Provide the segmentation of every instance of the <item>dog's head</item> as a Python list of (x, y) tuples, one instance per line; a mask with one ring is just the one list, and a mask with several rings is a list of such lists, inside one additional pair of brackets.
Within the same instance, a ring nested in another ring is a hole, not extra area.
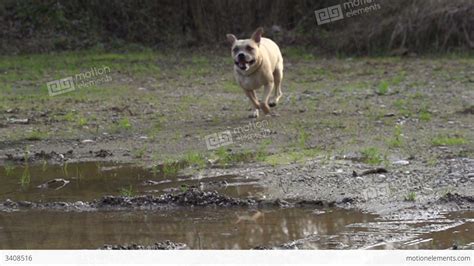
[(257, 64), (256, 63), (260, 61), (260, 45), (261, 37), (263, 33), (263, 28), (258, 28), (252, 35), (250, 39), (243, 39), (239, 40), (232, 34), (227, 34), (227, 40), (231, 43), (232, 47), (232, 57), (234, 60), (234, 64), (242, 71), (247, 71)]

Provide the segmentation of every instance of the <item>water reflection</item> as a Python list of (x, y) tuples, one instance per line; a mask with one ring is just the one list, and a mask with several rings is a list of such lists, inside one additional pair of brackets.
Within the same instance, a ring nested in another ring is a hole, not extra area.
[(170, 240), (187, 244), (191, 249), (247, 249), (259, 246), (268, 246), (277, 245), (311, 235), (332, 235), (337, 234), (344, 230), (345, 225), (356, 222), (365, 222), (373, 220), (373, 215), (338, 210), (318, 215), (307, 209), (290, 209), (262, 210), (262, 216), (255, 220), (242, 220), (237, 223), (239, 217), (245, 216), (252, 216), (255, 212), (238, 209), (229, 209), (223, 210), (208, 208), (196, 208), (192, 209), (182, 209), (164, 213), (139, 211), (129, 212), (87, 212), (83, 213), (71, 212), (35, 211), (11, 213), (2, 213), (0, 220), (0, 249), (7, 249), (69, 249), (96, 248), (106, 244), (123, 244), (128, 243), (151, 244), (158, 241)]
[[(217, 191), (232, 197), (245, 197), (258, 195), (264, 189), (254, 180), (249, 180), (236, 176), (221, 176), (198, 179), (182, 176), (163, 176), (135, 165), (93, 162), (84, 162), (61, 165), (29, 165), (30, 183), (22, 185), (21, 180), (25, 168), (21, 166), (9, 167), (0, 167), (0, 201), (7, 199), (18, 201), (24, 200), (31, 201), (90, 201), (106, 195), (119, 195), (124, 188), (134, 194), (153, 194), (158, 195), (167, 192), (179, 191), (182, 185), (191, 186), (197, 186), (204, 190)], [(59, 189), (46, 189), (44, 183), (54, 179), (64, 179), (70, 183)]]

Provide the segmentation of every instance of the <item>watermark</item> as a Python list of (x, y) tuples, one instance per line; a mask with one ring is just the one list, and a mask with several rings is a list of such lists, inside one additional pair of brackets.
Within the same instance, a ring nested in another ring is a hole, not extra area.
[(341, 4), (340, 4), (317, 10), (315, 12), (317, 23), (319, 25), (327, 24), (328, 23), (343, 19), (345, 17), (352, 17), (372, 12), (381, 9), (380, 3), (377, 3), (378, 0), (350, 0)]
[(469, 256), (456, 256), (450, 255), (452, 256), (443, 255), (445, 256), (439, 255), (424, 255), (422, 256), (419, 255), (415, 256), (406, 256), (406, 261), (409, 262), (456, 262), (471, 261), (471, 257)]
[(364, 200), (366, 201), (380, 197), (392, 194), (390, 186), (385, 184), (386, 185), (381, 185), (370, 187), (362, 191), (362, 195)]
[(339, 20), (344, 18), (342, 11), (341, 5), (337, 5), (333, 6), (317, 10), (315, 12), (318, 25), (320, 25)]
[(48, 91), (50, 96), (53, 96), (73, 91), (75, 90), (75, 86), (74, 81), (72, 77), (68, 77), (63, 79), (51, 81), (47, 83), (47, 85)]
[(113, 81), (110, 75), (110, 68), (107, 66), (100, 67), (93, 67), (88, 71), (76, 74), (76, 75), (57, 80), (54, 80), (47, 83), (48, 92), (50, 96), (54, 96), (65, 93), (73, 91), (77, 89), (90, 87), (91, 86), (98, 85), (103, 83)]
[(234, 143), (233, 141), (231, 132), (229, 130), (227, 131), (226, 131), (215, 133), (205, 136), (205, 139), (208, 150), (211, 150), (216, 149), (220, 147), (229, 145)]
[(245, 125), (233, 128), (234, 129), (215, 133), (205, 136), (205, 140), (208, 150), (212, 150), (239, 142), (246, 142), (253, 141), (261, 139), (268, 137), (271, 133), (269, 129), (269, 123), (266, 119), (262, 121), (252, 121)]

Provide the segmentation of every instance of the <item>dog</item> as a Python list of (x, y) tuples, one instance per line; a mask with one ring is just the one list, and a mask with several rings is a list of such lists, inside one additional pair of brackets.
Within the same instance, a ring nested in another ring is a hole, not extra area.
[[(234, 76), (237, 82), (242, 88), (254, 107), (254, 111), (248, 116), (251, 118), (258, 118), (260, 109), (266, 114), (270, 114), (270, 107), (276, 106), (282, 96), (281, 85), (283, 77), (283, 58), (280, 50), (277, 44), (270, 39), (262, 37), (263, 32), (263, 28), (258, 28), (252, 35), (250, 39), (238, 39), (232, 34), (226, 34), (227, 40), (232, 44), (231, 53), (234, 63)], [(260, 103), (254, 91), (264, 86), (264, 97)], [(269, 103), (271, 94), (275, 88), (274, 99)]]

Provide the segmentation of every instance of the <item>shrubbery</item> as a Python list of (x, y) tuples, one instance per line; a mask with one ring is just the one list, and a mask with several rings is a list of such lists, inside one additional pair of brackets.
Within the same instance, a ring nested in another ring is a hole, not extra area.
[(265, 26), (266, 35), (275, 39), (284, 46), (288, 44), (306, 46), (324, 53), (367, 54), (387, 53), (396, 51), (400, 53), (413, 52), (433, 52), (466, 51), (474, 48), (474, 2), (470, 0), (401, 0), (397, 1), (383, 0), (374, 0), (381, 6), (380, 10), (318, 26), (316, 22), (314, 11), (318, 9), (345, 2), (344, 1), (284, 0), (159, 0), (109, 0), (105, 1), (95, 0), (79, 1), (57, 0), (5, 0), (0, 3), (0, 54), (10, 54), (28, 52), (43, 52), (92, 48), (112, 49), (125, 46), (135, 45), (155, 48), (172, 47), (220, 46), (225, 44), (225, 34), (230, 32), (247, 36), (258, 26)]

